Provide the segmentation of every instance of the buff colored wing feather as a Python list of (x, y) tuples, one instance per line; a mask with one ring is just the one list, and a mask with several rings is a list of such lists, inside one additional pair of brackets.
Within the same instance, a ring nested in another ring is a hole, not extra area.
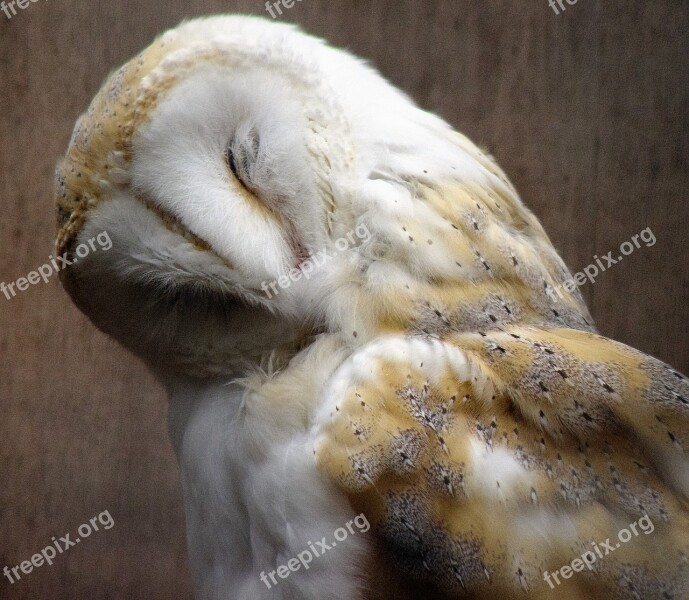
[(471, 590), (487, 597), (509, 597), (521, 590), (537, 596), (550, 590), (543, 577), (544, 571), (553, 572), (592, 548), (591, 541), (617, 540), (617, 532), (647, 514), (655, 528), (653, 534), (642, 534), (596, 563), (593, 569), (563, 583), (559, 591), (572, 597), (643, 598), (685, 598), (689, 592), (679, 575), (686, 575), (689, 540), (678, 533), (686, 528), (686, 461), (682, 448), (689, 440), (689, 383), (672, 369), (632, 349), (593, 334), (571, 330), (513, 329), (482, 334), (450, 336), (446, 341), (394, 337), (374, 344), (341, 368), (329, 393), (331, 415), (317, 446), (318, 462), (351, 497), (354, 505), (372, 518), (397, 568), (415, 578), (435, 582), (453, 598)]
[[(414, 216), (396, 222), (416, 249), (407, 268), (413, 279), (408, 298), (397, 297), (397, 311), (389, 309), (387, 336), (370, 343), (344, 364), (334, 376), (324, 398), (316, 455), (318, 463), (350, 497), (355, 507), (370, 516), (395, 571), (428, 583), (428, 598), (540, 598), (553, 597), (543, 572), (555, 572), (608, 538), (618, 543), (617, 533), (647, 514), (655, 530), (643, 532), (566, 580), (561, 578), (557, 593), (563, 598), (687, 598), (689, 546), (687, 508), (689, 473), (685, 450), (689, 443), (689, 382), (683, 375), (647, 355), (597, 335), (579, 293), (552, 293), (569, 275), (540, 226), (506, 183), (483, 187), (453, 184), (437, 189), (419, 183), (414, 191), (417, 205)], [(501, 173), (475, 147), (472, 151), (502, 181)]]

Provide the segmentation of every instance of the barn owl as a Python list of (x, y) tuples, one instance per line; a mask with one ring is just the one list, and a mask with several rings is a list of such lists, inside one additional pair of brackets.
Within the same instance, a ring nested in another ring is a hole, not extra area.
[(477, 599), (688, 599), (689, 383), (683, 374), (643, 353), (599, 335), (579, 293), (562, 285), (570, 275), (539, 223), (491, 157), (436, 116), (422, 110), (362, 61), (288, 25), (236, 15), (191, 20), (168, 32), (111, 76), (77, 124), (56, 176), (57, 252), (71, 257), (82, 242), (107, 231), (113, 248), (87, 254), (61, 273), (62, 283), (78, 307), (100, 328), (144, 360), (169, 393), (169, 434), (180, 465), (189, 555), (197, 598), (207, 600), (296, 599), (300, 600)]

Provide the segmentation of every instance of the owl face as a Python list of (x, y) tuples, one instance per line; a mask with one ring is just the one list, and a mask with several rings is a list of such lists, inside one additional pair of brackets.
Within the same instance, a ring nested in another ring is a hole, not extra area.
[(203, 258), (221, 264), (224, 269), (208, 271), (207, 284), (214, 289), (223, 284), (234, 289), (249, 301), (260, 301), (261, 283), (275, 280), (299, 264), (327, 242), (326, 204), (317, 187), (317, 164), (307, 147), (305, 117), (288, 80), (261, 73), (238, 74), (222, 68), (212, 68), (191, 75), (176, 86), (134, 138), (131, 189), (164, 215), (173, 215), (185, 231), (190, 231), (201, 241)]
[(279, 348), (291, 355), (321, 332), (340, 333), (351, 344), (361, 344), (384, 331), (413, 330), (426, 334), (451, 325), (475, 330), (503, 314), (516, 319), (516, 304), (508, 311), (502, 281), (517, 278), (525, 314), (556, 316), (566, 326), (585, 309), (569, 297), (553, 308), (543, 290), (558, 285), (568, 274), (537, 223), (491, 159), (440, 119), (420, 109), (361, 61), (289, 26), (248, 17), (215, 17), (189, 22), (165, 34), (110, 77), (77, 124), (66, 155), (57, 170), (58, 253), (70, 253), (79, 242), (106, 231), (114, 243), (110, 251), (88, 255), (62, 274), (63, 283), (77, 305), (102, 329), (159, 368), (204, 375), (241, 371), (245, 361), (254, 362)]
[[(222, 17), (193, 22), (165, 35), (111, 77), (77, 125), (65, 159), (58, 168), (58, 251), (67, 252), (94, 231), (107, 231), (114, 244), (111, 251), (88, 257), (63, 274), (63, 283), (76, 302), (97, 325), (146, 358), (171, 362), (228, 364), (298, 340), (323, 326), (319, 310), (327, 283), (325, 273), (357, 269), (352, 237), (346, 251), (328, 252), (339, 236), (356, 226), (355, 214), (335, 222), (335, 197), (353, 183), (355, 167), (353, 139), (333, 85), (341, 87), (344, 72), (361, 70), (374, 82), (378, 80), (360, 63), (289, 27), (248, 18)], [(316, 268), (309, 260), (320, 253), (331, 256), (327, 270)]]

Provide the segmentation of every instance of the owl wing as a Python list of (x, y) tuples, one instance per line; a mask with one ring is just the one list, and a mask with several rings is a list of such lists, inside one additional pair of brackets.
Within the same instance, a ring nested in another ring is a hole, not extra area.
[(689, 495), (689, 464), (684, 450), (689, 446), (689, 381), (670, 367), (636, 350), (592, 333), (573, 329), (515, 326), (479, 333), (452, 333), (439, 337), (402, 335), (379, 338), (352, 356), (334, 374), (324, 398), (316, 446), (317, 462), (373, 524), (387, 569), (428, 586), (428, 598), (551, 598), (554, 587), (562, 598), (689, 598), (687, 499)]

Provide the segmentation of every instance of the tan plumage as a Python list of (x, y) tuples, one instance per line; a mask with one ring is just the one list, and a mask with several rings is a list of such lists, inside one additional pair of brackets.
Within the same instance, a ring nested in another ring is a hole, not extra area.
[[(670, 368), (632, 349), (584, 331), (512, 326), (479, 334), (446, 333), (437, 340), (409, 340), (409, 355), (394, 361), (385, 350), (350, 360), (363, 360), (362, 371), (353, 376), (337, 401), (318, 448), (319, 463), (339, 482), (357, 508), (371, 517), (394, 552), (396, 565), (458, 598), (473, 590), (480, 597), (548, 597), (552, 590), (544, 583), (543, 571), (554, 572), (606, 538), (616, 540), (617, 532), (647, 514), (656, 526), (652, 537), (638, 538), (601, 560), (594, 572), (580, 574), (557, 589), (561, 598), (683, 598), (686, 594), (687, 522), (684, 474), (668, 472), (668, 466), (682, 459), (687, 436), (685, 403), (689, 384)], [(460, 353), (467, 361), (459, 373), (454, 366)], [(430, 357), (412, 346), (426, 343)], [(534, 531), (525, 523), (539, 523)]]
[[(415, 249), (406, 256), (419, 262), (437, 247), (463, 274), (462, 282), (441, 282), (430, 277), (416, 278), (414, 288), (398, 290), (390, 316), (381, 318), (380, 332), (401, 336), (396, 344), (409, 349), (394, 360), (388, 350), (363, 349), (349, 360), (362, 363), (359, 372), (335, 374), (336, 392), (329, 401), (330, 415), (318, 446), (318, 461), (350, 496), (357, 509), (373, 515), (400, 568), (458, 598), (471, 591), (482, 597), (547, 597), (552, 591), (542, 575), (569, 563), (598, 540), (615, 539), (619, 530), (646, 514), (655, 522), (656, 531), (601, 559), (596, 572), (578, 574), (557, 589), (562, 598), (682, 598), (688, 596), (686, 558), (689, 554), (686, 447), (689, 442), (689, 381), (675, 370), (633, 349), (595, 334), (588, 312), (579, 297), (570, 295), (563, 301), (546, 291), (548, 286), (560, 286), (569, 275), (533, 216), (513, 197), (490, 187), (468, 189), (449, 182), (430, 188), (416, 182), (417, 221), (396, 223), (402, 241)], [(498, 452), (514, 461), (505, 473), (486, 473), (484, 468)], [(417, 219), (428, 208), (444, 220), (433, 228)], [(536, 532), (523, 525), (528, 519), (541, 522)]]
[[(170, 388), (173, 441), (182, 465), (192, 562), (200, 598), (401, 599), (406, 598), (595, 598), (688, 599), (689, 383), (682, 374), (638, 351), (598, 335), (580, 295), (563, 286), (570, 274), (544, 232), (490, 156), (433, 116), (423, 113), (360, 63), (290, 29), (240, 17), (193, 22), (167, 34), (110, 78), (80, 123), (57, 176), (58, 250), (69, 252), (89, 228), (108, 227), (115, 243), (112, 254), (90, 257), (62, 275), (68, 291), (95, 323), (141, 356)], [(271, 99), (270, 111), (251, 121), (254, 160), (284, 123), (269, 122), (280, 111), (299, 133), (292, 149), (304, 158), (282, 174), (279, 161), (264, 169), (224, 164), (241, 127), (219, 132), (215, 101), (245, 98), (254, 106)], [(258, 572), (296, 554), (312, 536), (329, 534), (351, 507), (369, 517), (376, 533), (321, 561), (319, 571), (296, 574), (269, 592), (258, 580)], [(316, 275), (266, 299), (258, 288), (262, 277), (282, 275), (323, 248), (330, 249), (357, 226), (371, 235), (341, 252)], [(644, 516), (655, 525), (552, 589), (544, 578)], [(243, 235), (224, 235), (231, 223), (215, 218), (234, 202)], [(197, 145), (179, 158), (173, 151), (186, 134)], [(197, 158), (199, 147), (211, 156), (192, 173), (183, 170)], [(259, 229), (266, 236), (247, 251)]]

